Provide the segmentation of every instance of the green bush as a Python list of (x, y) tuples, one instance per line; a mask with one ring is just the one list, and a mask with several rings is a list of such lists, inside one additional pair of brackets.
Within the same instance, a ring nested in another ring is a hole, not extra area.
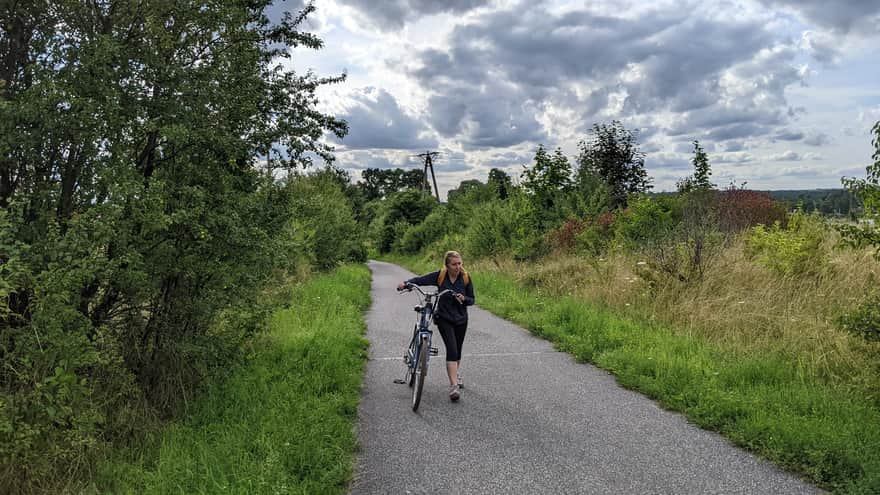
[(682, 217), (682, 208), (677, 196), (664, 196), (656, 198), (642, 196), (630, 201), (630, 206), (619, 215), (616, 229), (618, 238), (623, 246), (635, 251), (639, 251), (650, 245), (666, 243), (672, 236)]
[(876, 342), (880, 342), (880, 293), (872, 295), (873, 296), (850, 311), (845, 313), (838, 317), (837, 322), (840, 328), (859, 336), (868, 341)]
[(424, 221), (407, 229), (400, 241), (400, 249), (403, 253), (410, 254), (416, 254), (436, 240), (440, 238), (448, 232), (460, 227), (454, 222), (452, 214), (448, 206), (441, 205), (427, 216)]
[(422, 223), (438, 205), (437, 201), (431, 196), (420, 190), (411, 189), (392, 194), (380, 205), (370, 226), (370, 236), (379, 252), (384, 254), (401, 248), (402, 239), (408, 229), (412, 226)]
[(339, 185), (328, 177), (320, 175), (296, 175), (287, 182), (287, 192), (290, 198), (291, 228), (295, 231), (293, 236), (302, 240), (299, 254), (304, 255), (319, 268), (326, 269), (345, 261), (365, 261), (366, 249), (349, 200)]
[(615, 225), (616, 217), (613, 213), (607, 212), (599, 215), (585, 226), (585, 228), (575, 235), (576, 249), (590, 256), (599, 256), (604, 254), (610, 248), (615, 236)]
[(517, 194), (504, 201), (499, 200), (485, 203), (480, 207), (479, 213), (472, 216), (465, 232), (466, 249), (473, 256), (492, 256), (517, 252), (522, 253), (528, 250), (528, 237), (534, 238), (540, 234), (531, 229), (531, 207), (527, 199), (521, 194)]
[(826, 233), (826, 225), (819, 215), (806, 215), (802, 213), (796, 213), (789, 218), (788, 228), (783, 228), (777, 221), (770, 228), (760, 225), (750, 228), (746, 243), (746, 254), (750, 259), (782, 276), (795, 276), (818, 272), (827, 264), (828, 254), (823, 244)]

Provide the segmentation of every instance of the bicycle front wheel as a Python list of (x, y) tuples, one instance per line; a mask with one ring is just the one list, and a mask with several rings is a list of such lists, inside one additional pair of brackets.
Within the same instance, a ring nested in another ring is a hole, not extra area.
[(414, 375), (414, 382), (412, 393), (412, 409), (415, 413), (419, 406), (422, 394), (425, 379), (427, 374), (428, 364), (428, 355), (430, 351), (428, 338), (422, 338), (419, 348), (417, 364)]

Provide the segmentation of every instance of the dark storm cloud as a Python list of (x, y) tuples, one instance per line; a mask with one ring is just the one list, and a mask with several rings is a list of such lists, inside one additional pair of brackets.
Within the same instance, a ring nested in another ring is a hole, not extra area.
[(352, 6), (357, 9), (376, 26), (388, 30), (402, 28), (406, 22), (415, 20), (423, 16), (442, 13), (462, 13), (487, 4), (488, 0), (349, 0), (340, 0), (340, 3)]
[(392, 95), (383, 89), (363, 88), (351, 97), (351, 106), (340, 116), (348, 122), (350, 132), (341, 140), (336, 140), (349, 149), (418, 149), (433, 148), (437, 146), (437, 140), (429, 136), (427, 124), (405, 113)]
[(550, 14), (541, 5), (483, 14), (467, 24), (457, 26), (450, 36), (448, 50), (430, 49), (418, 53), (418, 66), (410, 72), (431, 95), (429, 102), (432, 126), (443, 136), (458, 139), (467, 147), (504, 146), (547, 139), (538, 117), (544, 110), (556, 108), (575, 109), (581, 117), (577, 125), (585, 130), (594, 122), (608, 121), (599, 113), (610, 109), (614, 101), (624, 98), (618, 118), (668, 111), (678, 116), (674, 125), (660, 132), (703, 139), (737, 139), (766, 134), (790, 119), (784, 89), (806, 77), (793, 64), (798, 53), (794, 46), (781, 44), (762, 22), (707, 18), (681, 8), (659, 8), (637, 18), (606, 17), (584, 10), (557, 15)]
[(803, 15), (806, 19), (819, 25), (840, 32), (857, 31), (866, 34), (876, 35), (880, 33), (880, 3), (876, 0), (838, 0), (834, 1), (824, 0), (761, 0), (764, 4), (770, 7), (783, 7), (791, 9)]

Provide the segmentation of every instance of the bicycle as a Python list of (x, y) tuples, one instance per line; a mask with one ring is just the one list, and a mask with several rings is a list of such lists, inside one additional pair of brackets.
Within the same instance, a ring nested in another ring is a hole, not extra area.
[(417, 411), (420, 403), (425, 379), (427, 374), (429, 358), (438, 354), (438, 349), (431, 346), (433, 333), (430, 326), (437, 303), (442, 296), (453, 291), (447, 289), (440, 292), (430, 293), (423, 291), (419, 286), (407, 283), (403, 290), (409, 292), (415, 289), (421, 294), (420, 303), (413, 308), (419, 315), (413, 331), (413, 336), (403, 357), (406, 368), (404, 381), (395, 380), (396, 383), (405, 383), (412, 388), (412, 411)]

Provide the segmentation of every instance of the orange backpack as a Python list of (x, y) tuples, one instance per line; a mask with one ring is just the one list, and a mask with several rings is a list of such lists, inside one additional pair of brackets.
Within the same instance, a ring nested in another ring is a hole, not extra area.
[[(438, 276), (437, 287), (441, 287), (446, 278), (447, 272), (447, 268), (444, 266), (440, 271)], [(470, 282), (469, 276), (466, 271), (462, 270), (463, 282), (466, 287)]]

